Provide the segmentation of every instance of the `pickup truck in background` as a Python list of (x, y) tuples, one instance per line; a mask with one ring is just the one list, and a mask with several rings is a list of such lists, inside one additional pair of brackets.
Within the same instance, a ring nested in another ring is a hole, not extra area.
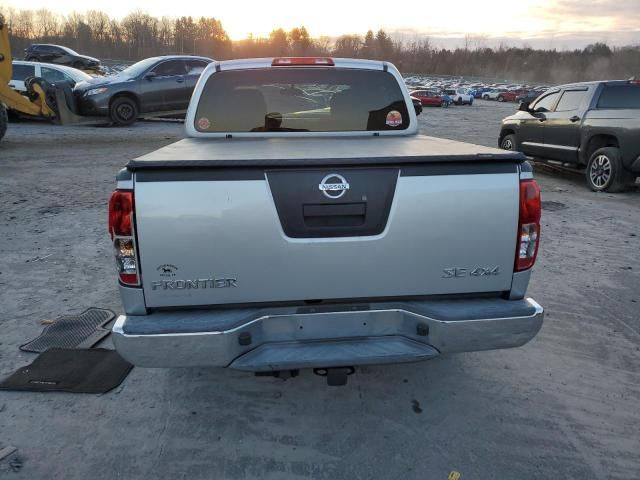
[(520, 151), (531, 157), (559, 162), (586, 170), (586, 181), (589, 188), (596, 191), (620, 192), (633, 183), (640, 174), (640, 81), (636, 80), (589, 82), (565, 85), (550, 89), (530, 104), (526, 102), (521, 104), (517, 113), (503, 120), (499, 137), (499, 146), (505, 150)]
[(109, 232), (113, 241), (124, 312), (113, 325), (114, 343), (120, 354), (135, 365), (149, 367), (215, 366), (278, 375), (311, 368), (333, 385), (343, 384), (358, 365), (415, 362), (447, 353), (517, 347), (529, 342), (541, 328), (544, 310), (525, 294), (538, 249), (540, 229), (540, 192), (523, 154), (419, 135), (416, 115), (402, 77), (393, 65), (380, 61), (304, 57), (215, 62), (205, 69), (194, 91), (185, 122), (188, 138), (129, 162), (117, 177), (117, 188), (109, 201)]

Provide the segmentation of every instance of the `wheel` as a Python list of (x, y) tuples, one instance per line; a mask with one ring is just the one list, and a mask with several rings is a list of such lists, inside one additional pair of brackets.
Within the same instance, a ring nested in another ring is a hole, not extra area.
[(0, 140), (3, 138), (6, 132), (8, 124), (8, 114), (6, 109), (2, 103), (0, 103)]
[(73, 68), (75, 68), (80, 70), (84, 69), (84, 65), (82, 61), (76, 61), (72, 63)]
[(110, 108), (110, 118), (116, 125), (123, 126), (127, 126), (132, 124), (137, 120), (138, 114), (138, 108), (136, 103), (131, 97), (119, 97), (112, 101)]
[(605, 191), (614, 193), (624, 191), (629, 183), (635, 178), (625, 169), (620, 158), (619, 148), (615, 147), (605, 147), (597, 150), (592, 154), (587, 165), (586, 172), (586, 181), (589, 188), (594, 191)]
[(443, 108), (447, 108), (449, 107), (449, 103), (446, 101), (442, 101), (441, 103), (441, 107)]
[(502, 140), (500, 144), (500, 148), (504, 150), (515, 151), (517, 150), (516, 136), (513, 134), (507, 134)]
[(504, 102), (505, 100), (503, 96), (498, 96), (497, 99), (498, 102)]
[(456, 102), (457, 105), (463, 105), (463, 102), (462, 97), (459, 97)]

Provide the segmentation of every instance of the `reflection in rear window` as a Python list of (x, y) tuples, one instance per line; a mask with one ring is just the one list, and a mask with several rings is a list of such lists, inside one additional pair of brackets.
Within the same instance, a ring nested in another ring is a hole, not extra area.
[(606, 108), (617, 109), (640, 109), (640, 85), (607, 85), (604, 88), (598, 102), (597, 108), (606, 109)]
[(319, 132), (401, 130), (408, 128), (410, 121), (402, 91), (394, 76), (388, 72), (365, 70), (310, 67), (275, 67), (267, 69), (256, 69), (217, 72), (209, 77), (202, 92), (195, 116), (195, 129), (201, 132)]

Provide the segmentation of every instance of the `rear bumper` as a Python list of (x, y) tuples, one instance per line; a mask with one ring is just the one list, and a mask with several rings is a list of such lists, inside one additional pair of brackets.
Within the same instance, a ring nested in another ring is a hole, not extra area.
[(408, 362), (431, 358), (442, 353), (473, 351), (518, 347), (532, 339), (540, 329), (543, 321), (543, 308), (533, 300), (465, 299), (452, 301), (403, 302), (338, 305), (323, 307), (295, 307), (260, 309), (163, 311), (142, 316), (120, 315), (113, 328), (113, 341), (122, 356), (135, 365), (149, 367), (217, 366), (252, 371), (260, 371)]

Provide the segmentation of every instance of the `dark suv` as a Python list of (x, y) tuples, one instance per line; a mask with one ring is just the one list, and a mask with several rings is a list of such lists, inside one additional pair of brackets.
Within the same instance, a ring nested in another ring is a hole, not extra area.
[(85, 70), (91, 70), (100, 68), (100, 60), (84, 55), (82, 55), (67, 47), (49, 44), (34, 44), (25, 49), (24, 59), (28, 61), (33, 61), (50, 63), (71, 66), (78, 69)]
[(594, 191), (621, 192), (640, 175), (640, 80), (589, 82), (565, 85), (550, 89), (532, 103), (523, 102), (517, 113), (503, 119), (499, 139), (500, 148), (510, 150), (518, 150), (529, 156), (563, 163), (586, 169), (587, 185)]
[(159, 56), (145, 59), (127, 68), (116, 75), (96, 78), (76, 84), (74, 91), (78, 112), (83, 115), (94, 116), (108, 116), (115, 125), (129, 125), (135, 122), (141, 114), (182, 114), (186, 112), (191, 96), (200, 75), (207, 65), (213, 61), (211, 58), (191, 56)]

